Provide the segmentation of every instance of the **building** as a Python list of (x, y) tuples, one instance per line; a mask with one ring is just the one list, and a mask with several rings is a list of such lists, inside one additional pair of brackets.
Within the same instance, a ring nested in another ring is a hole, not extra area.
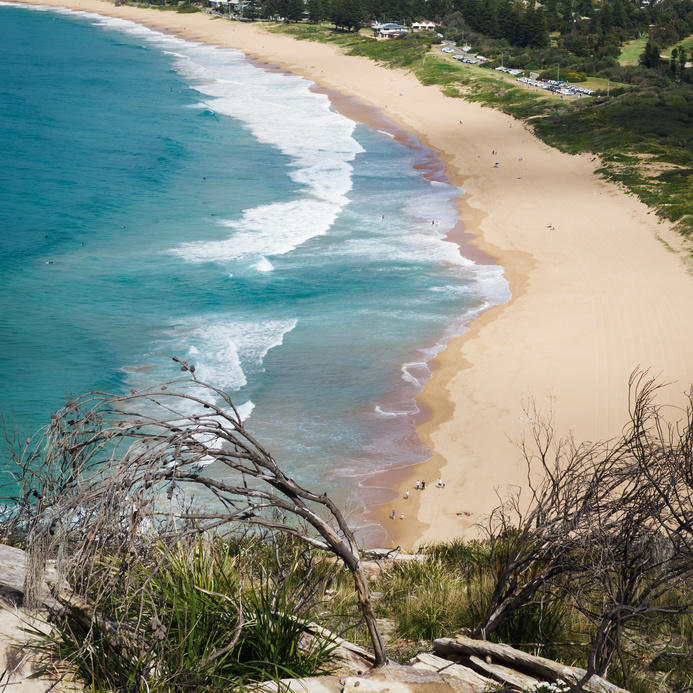
[(392, 23), (386, 24), (373, 24), (372, 27), (374, 38), (394, 38), (408, 33), (409, 29), (405, 26)]
[(420, 22), (414, 22), (412, 25), (412, 31), (430, 30), (434, 30), (441, 24), (426, 20), (425, 20)]

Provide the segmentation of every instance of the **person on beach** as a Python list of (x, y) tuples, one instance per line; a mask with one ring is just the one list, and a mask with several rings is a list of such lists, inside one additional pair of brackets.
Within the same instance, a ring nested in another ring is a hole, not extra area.
[(415, 489), (418, 490), (419, 490), (420, 486), (420, 482), (417, 478), (415, 485)]
[(409, 493), (408, 489), (405, 493), (404, 497), (405, 499), (409, 499)]
[(402, 513), (400, 517), (401, 520), (404, 520), (404, 513)]
[(422, 480), (421, 483), (421, 490), (425, 490), (425, 481)]
[(396, 513), (394, 509), (393, 508), (391, 515), (391, 519), (395, 519)]
[(437, 482), (437, 486), (440, 488), (444, 487), (443, 486), (442, 478), (440, 477), (439, 477)]

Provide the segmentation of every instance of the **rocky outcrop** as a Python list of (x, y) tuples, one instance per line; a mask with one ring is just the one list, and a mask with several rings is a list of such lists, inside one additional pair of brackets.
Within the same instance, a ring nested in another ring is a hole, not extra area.
[(371, 670), (359, 676), (345, 677), (327, 676), (293, 680), (288, 679), (278, 683), (264, 683), (261, 688), (262, 693), (279, 693), (288, 689), (297, 693), (382, 693), (386, 691), (390, 693), (474, 693), (477, 689), (467, 687), (461, 679), (413, 666), (389, 665)]
[[(29, 647), (30, 639), (27, 628), (46, 629), (47, 625), (41, 616), (32, 616), (20, 610), (24, 601), (24, 587), (26, 571), (26, 553), (21, 549), (0, 544), (0, 672), (0, 690), (8, 690), (19, 693), (43, 693), (50, 690), (57, 693), (64, 690), (53, 681), (31, 680), (26, 678), (36, 669), (35, 652)], [(46, 587), (44, 594), (44, 605), (56, 604), (51, 598)], [(52, 581), (56, 579), (55, 569), (49, 567), (46, 577)]]
[(24, 591), (24, 582), (26, 571), (26, 553), (21, 549), (4, 545), (0, 545), (0, 602), (13, 607), (21, 607), (23, 603)]

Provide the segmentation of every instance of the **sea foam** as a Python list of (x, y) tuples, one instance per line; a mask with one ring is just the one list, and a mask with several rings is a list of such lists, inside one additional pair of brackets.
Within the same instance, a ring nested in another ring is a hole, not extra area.
[[(206, 318), (198, 318), (176, 328), (177, 337), (173, 337), (173, 345), (177, 353), (185, 353), (194, 358), (196, 366), (196, 375), (198, 379), (230, 392), (239, 390), (248, 383), (248, 373), (255, 373), (262, 368), (263, 361), (270, 349), (280, 346), (286, 334), (294, 329), (297, 324), (297, 320), (237, 321), (231, 320), (221, 321), (217, 315)], [(170, 341), (167, 348), (171, 348)]]
[(352, 159), (363, 150), (353, 136), (354, 123), (332, 111), (327, 96), (311, 92), (311, 82), (291, 74), (266, 71), (255, 66), (237, 51), (206, 46), (185, 47), (186, 56), (176, 61), (176, 67), (207, 100), (202, 102), (209, 109), (232, 117), (249, 129), (258, 141), (273, 146), (289, 158), (286, 174), (298, 186), (296, 200), (246, 209), (240, 219), (227, 219), (222, 222), (232, 231), (228, 241), (199, 241), (183, 244), (172, 251), (188, 261), (197, 262), (211, 261), (224, 262), (247, 258), (275, 256), (287, 253), (314, 237), (327, 233), (342, 209), (349, 202), (347, 195), (352, 186)]

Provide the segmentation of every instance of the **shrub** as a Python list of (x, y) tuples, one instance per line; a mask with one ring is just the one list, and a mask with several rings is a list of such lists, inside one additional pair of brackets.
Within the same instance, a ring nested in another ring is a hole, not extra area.
[[(248, 682), (328, 673), (328, 656), (337, 644), (321, 638), (306, 636), (308, 606), (314, 607), (330, 572), (319, 578), (293, 540), (288, 547), (265, 546), (259, 538), (243, 544), (219, 540), (212, 542), (200, 539), (189, 546), (180, 545), (174, 552), (156, 546), (130, 569), (130, 580), (118, 588), (117, 581), (108, 601), (101, 600), (99, 616), (87, 624), (70, 610), (54, 624), (52, 635), (34, 631), (44, 656), (45, 674), (67, 669), (98, 692), (117, 690), (196, 691), (233, 690)], [(106, 572), (116, 573), (116, 566), (105, 565)]]

